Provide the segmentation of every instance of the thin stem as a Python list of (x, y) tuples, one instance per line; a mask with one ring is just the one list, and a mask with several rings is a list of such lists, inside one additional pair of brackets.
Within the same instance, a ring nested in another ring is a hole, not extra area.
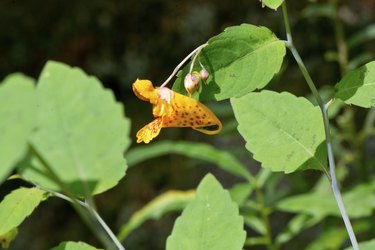
[(330, 130), (329, 119), (327, 113), (327, 105), (323, 101), (318, 92), (302, 60), (294, 46), (292, 40), (292, 36), (290, 27), (288, 19), (287, 9), (285, 0), (282, 5), (283, 12), (284, 18), (284, 22), (287, 34), (287, 38), (289, 43), (288, 46), (292, 53), (304, 77), (314, 96), (317, 101), (322, 113), (323, 118), (327, 149), (329, 167), (330, 169), (330, 180), (333, 192), (335, 198), (351, 242), (352, 246), (354, 250), (359, 250), (357, 240), (355, 235), (344, 205), (342, 198), (341, 193), (338, 187), (337, 182), (335, 170), (335, 164), (334, 157), (332, 149), (332, 143), (331, 139)]
[(171, 75), (168, 77), (160, 87), (160, 88), (165, 87), (172, 78), (176, 75), (179, 70), (186, 62), (188, 60), (196, 53), (198, 54), (201, 49), (207, 45), (207, 43), (201, 45), (195, 49), (187, 56), (181, 61), (173, 71)]
[[(107, 249), (112, 250), (116, 249), (117, 245), (116, 242), (113, 242), (110, 236), (105, 234), (96, 223), (101, 224), (97, 219), (90, 211), (86, 212), (79, 203), (77, 199), (70, 198), (73, 206), (78, 213), (81, 217), (86, 223), (89, 228), (95, 233), (98, 238)], [(74, 197), (74, 196), (69, 188), (58, 176), (53, 170), (48, 163), (43, 157), (36, 149), (33, 144), (30, 144), (30, 150), (37, 158), (45, 168), (50, 176), (51, 176), (60, 188), (70, 197)], [(117, 248), (120, 250), (124, 250), (123, 246), (122, 248)]]
[(256, 184), (256, 190), (255, 188), (257, 202), (260, 207), (260, 212), (263, 223), (265, 225), (266, 231), (266, 235), (264, 235), (264, 236), (268, 250), (273, 250), (274, 248), (274, 246), (272, 242), (272, 235), (268, 213), (267, 209), (265, 205), (264, 196), (262, 191), (260, 187)]
[(113, 233), (109, 227), (101, 217), (96, 210), (91, 207), (90, 204), (76, 199), (77, 200), (74, 200), (71, 198), (60, 193), (52, 191), (47, 191), (53, 194), (55, 196), (70, 202), (72, 203), (76, 203), (75, 202), (86, 208), (88, 211), (92, 213), (97, 220), (101, 225), (106, 232), (108, 234), (119, 250), (125, 250), (125, 249), (118, 240), (114, 233)]

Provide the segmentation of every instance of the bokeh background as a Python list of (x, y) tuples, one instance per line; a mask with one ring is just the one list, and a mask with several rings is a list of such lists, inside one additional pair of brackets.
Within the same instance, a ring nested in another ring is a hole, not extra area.
[[(150, 79), (156, 84), (163, 82), (182, 59), (195, 48), (229, 26), (247, 23), (269, 27), (280, 39), (285, 39), (281, 9), (277, 11), (262, 7), (258, 0), (217, 0), (195, 1), (169, 0), (84, 0), (72, 1), (56, 0), (52, 1), (32, 0), (0, 0), (0, 79), (13, 72), (22, 72), (37, 79), (46, 61), (55, 60), (84, 69), (88, 74), (96, 76), (108, 88), (112, 89), (118, 101), (124, 104), (127, 116), (132, 120), (132, 135), (133, 142), (137, 130), (152, 119), (150, 106), (135, 98), (131, 90), (131, 85), (137, 78)], [(225, 187), (229, 187), (238, 180), (206, 163), (176, 155), (168, 155), (144, 162), (128, 170), (126, 177), (116, 187), (97, 197), (97, 205), (101, 214), (115, 232), (128, 220), (131, 214), (159, 194), (171, 189), (194, 189), (206, 172), (213, 172)], [(329, 17), (333, 1), (311, 1), (287, 0), (289, 13), (296, 45), (318, 87), (335, 84), (340, 78), (334, 23)], [(21, 226), (18, 238), (9, 249), (48, 249), (65, 240), (82, 241), (95, 245), (101, 246), (68, 203), (58, 199), (51, 199), (47, 202), (42, 203), (35, 213)], [(254, 172), (258, 171), (260, 165), (251, 159), (251, 154), (244, 150), (244, 142), (235, 129), (236, 125), (228, 102), (208, 103), (223, 121), (225, 129), (221, 136), (209, 137), (188, 129), (165, 129), (157, 140), (177, 140), (202, 141), (232, 152)], [(375, 49), (373, 40), (361, 43), (349, 40), (361, 30), (375, 22), (375, 0), (346, 0), (338, 2), (337, 12), (342, 23), (345, 38), (355, 44), (349, 50), (349, 67), (355, 67), (374, 59)], [(126, 242), (127, 249), (164, 249), (165, 241), (171, 230), (177, 214), (170, 214), (157, 221), (149, 221), (130, 235)], [(281, 91), (288, 91), (300, 96), (309, 94), (309, 90), (294, 61), (288, 52), (281, 71), (266, 88)], [(310, 189), (321, 174), (315, 170), (287, 175), (275, 174), (273, 178), (277, 179), (279, 194), (269, 194), (267, 198), (270, 202), (285, 194), (301, 193)], [(0, 199), (11, 189), (27, 183), (15, 180), (6, 183), (0, 190)], [(285, 215), (276, 215), (272, 222), (273, 230), (278, 231), (285, 221)], [(302, 243), (294, 243), (286, 249), (300, 249), (315, 233), (310, 231), (310, 235), (301, 236)], [(364, 111), (358, 108), (356, 122), (360, 123)]]

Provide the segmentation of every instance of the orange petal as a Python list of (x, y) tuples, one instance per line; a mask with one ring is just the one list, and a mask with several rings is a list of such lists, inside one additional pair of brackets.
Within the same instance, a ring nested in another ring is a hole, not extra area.
[(201, 103), (194, 99), (177, 93), (175, 93), (173, 98), (171, 102), (171, 112), (164, 113), (163, 120), (163, 127), (190, 127), (200, 132), (207, 134), (216, 134), (220, 132), (222, 128), (222, 125), (220, 121), (210, 109)]
[(159, 134), (163, 124), (162, 117), (158, 117), (157, 119), (146, 125), (141, 129), (137, 132), (136, 137), (137, 135), (137, 143), (139, 143), (143, 142), (147, 144), (148, 143)]

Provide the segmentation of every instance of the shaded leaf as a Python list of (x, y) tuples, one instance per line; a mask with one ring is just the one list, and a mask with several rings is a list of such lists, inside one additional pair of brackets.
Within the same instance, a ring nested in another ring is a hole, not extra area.
[(18, 161), (20, 161), (25, 154), (27, 149), (27, 140), (34, 125), (35, 111), (35, 97), (34, 80), (21, 74), (13, 74), (5, 78), (0, 86), (0, 169), (0, 184), (5, 179), (15, 166)]
[[(131, 142), (128, 137), (129, 129), (129, 121), (123, 117), (123, 107), (116, 102), (112, 92), (104, 89), (101, 84), (96, 78), (88, 76), (81, 70), (77, 68), (71, 68), (61, 63), (53, 62), (48, 62), (42, 72), (37, 87), (38, 101), (38, 109), (37, 129), (32, 136), (32, 143), (34, 147), (50, 166), (59, 179), (66, 183), (72, 193), (78, 196), (86, 196), (92, 193), (100, 193), (114, 186), (124, 175), (127, 168), (123, 154)], [(23, 177), (47, 188), (58, 190), (58, 185), (42, 165), (34, 159), (23, 166), (20, 170)]]
[(161, 218), (165, 214), (174, 211), (179, 211), (183, 210), (186, 206), (195, 196), (195, 191), (174, 191), (172, 190), (160, 195), (144, 206), (144, 207), (133, 214), (128, 222), (121, 228), (117, 238), (122, 241), (135, 229), (139, 227), (143, 222), (149, 219), (157, 219)]
[(245, 183), (239, 183), (232, 186), (229, 190), (229, 192), (233, 201), (237, 203), (238, 205), (242, 205), (250, 195), (252, 193), (253, 189), (253, 184), (247, 182)]
[[(206, 84), (202, 84), (201, 90), (192, 96), (202, 100), (222, 100), (234, 97), (242, 96), (256, 89), (263, 88), (280, 69), (285, 53), (285, 46), (284, 42), (279, 40), (269, 29), (248, 24), (241, 24), (243, 25), (226, 28), (225, 31), (210, 39), (200, 54), (199, 59), (210, 74)], [(189, 71), (189, 64), (178, 74), (178, 77), (172, 88), (176, 91), (187, 95), (183, 82), (185, 76)], [(199, 71), (200, 67), (197, 62), (194, 69)]]
[(335, 89), (336, 90), (335, 97), (341, 99), (346, 103), (356, 105), (361, 107), (368, 108), (375, 105), (375, 60), (357, 69), (351, 71), (346, 74), (339, 83), (336, 84)]
[(326, 149), (324, 143), (325, 138), (322, 117), (319, 108), (314, 106), (304, 98), (298, 98), (289, 93), (278, 93), (270, 91), (263, 91), (259, 93), (250, 93), (240, 98), (232, 98), (231, 101), (235, 116), (239, 124), (238, 129), (243, 138), (246, 140), (246, 148), (253, 153), (254, 158), (262, 163), (262, 167), (271, 169), (273, 171), (282, 171), (290, 173), (298, 169), (314, 168), (319, 169), (325, 168), (326, 164)]
[(45, 191), (41, 190), (37, 188), (20, 188), (13, 191), (4, 198), (0, 203), (0, 236), (12, 230), (20, 225), (34, 210), (39, 204), (39, 203), (45, 199)]
[(67, 242), (63, 242), (61, 243), (57, 246), (51, 249), (52, 250), (99, 250), (99, 249), (87, 244), (83, 242), (75, 242), (69, 241)]
[(361, 44), (368, 41), (375, 39), (375, 24), (370, 24), (370, 25), (359, 31), (349, 38), (347, 44), (349, 49), (353, 49), (352, 48)]
[(185, 156), (203, 160), (211, 162), (215, 164), (224, 170), (234, 175), (248, 179), (250, 176), (250, 172), (232, 155), (226, 151), (217, 149), (205, 143), (201, 143), (182, 141), (163, 141), (155, 143), (149, 145), (139, 146), (130, 150), (126, 155), (127, 162), (130, 167), (135, 165), (143, 161), (163, 155), (168, 154), (180, 154)]
[[(362, 242), (359, 243), (359, 248), (362, 250), (371, 250), (375, 249), (375, 239), (373, 239), (368, 241)], [(349, 247), (344, 250), (350, 250), (354, 249), (351, 247)]]
[[(334, 198), (333, 194), (330, 192), (323, 192), (319, 191), (290, 197), (282, 200), (277, 204), (277, 209), (288, 212), (308, 214), (321, 219), (329, 215), (341, 217), (341, 215)], [(350, 218), (357, 218), (370, 216), (375, 206), (375, 192), (373, 184), (366, 183), (357, 186), (353, 189), (343, 194), (343, 200)]]
[(168, 238), (166, 250), (200, 249), (211, 250), (241, 250), (244, 244), (246, 235), (243, 229), (243, 219), (239, 214), (238, 207), (235, 203), (231, 201), (228, 191), (224, 190), (218, 182), (212, 175), (208, 174), (201, 182), (197, 189), (196, 197), (184, 210), (182, 214), (175, 222), (172, 233)]

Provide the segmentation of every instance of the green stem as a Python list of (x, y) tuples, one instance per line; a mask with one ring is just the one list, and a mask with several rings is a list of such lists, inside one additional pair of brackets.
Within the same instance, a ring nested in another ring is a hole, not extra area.
[[(113, 241), (112, 236), (107, 232), (108, 227), (101, 218), (98, 221), (99, 216), (93, 208), (87, 203), (86, 207), (91, 209), (85, 210), (77, 199), (73, 198), (74, 196), (69, 188), (58, 176), (43, 157), (36, 149), (33, 144), (30, 143), (30, 150), (33, 155), (37, 157), (37, 158), (45, 168), (49, 174), (60, 188), (64, 192), (65, 192), (72, 203), (72, 205), (87, 225), (94, 233), (102, 243), (108, 250), (114, 250), (116, 249), (121, 250), (125, 250), (123, 246), (117, 241)], [(107, 227), (104, 227), (104, 223), (107, 226)], [(114, 235), (113, 233), (110, 234)], [(95, 211), (95, 213), (92, 212)]]
[(335, 10), (333, 16), (334, 28), (335, 34), (338, 53), (338, 61), (340, 68), (341, 76), (342, 76), (347, 72), (348, 62), (348, 57), (347, 46), (345, 40), (344, 30), (338, 14), (338, 0), (331, 0), (331, 3)]
[(316, 100), (317, 101), (322, 113), (325, 133), (327, 150), (329, 167), (330, 173), (330, 179), (331, 185), (336, 202), (338, 206), (352, 245), (354, 250), (359, 250), (357, 240), (345, 208), (342, 198), (341, 193), (338, 187), (337, 182), (335, 170), (335, 163), (332, 148), (332, 144), (330, 132), (329, 117), (328, 119), (327, 108), (328, 106), (324, 103), (315, 86), (298, 52), (295, 48), (293, 43), (291, 31), (288, 18), (287, 9), (285, 0), (282, 5), (285, 26), (287, 34), (287, 46), (291, 51), (304, 77)]

